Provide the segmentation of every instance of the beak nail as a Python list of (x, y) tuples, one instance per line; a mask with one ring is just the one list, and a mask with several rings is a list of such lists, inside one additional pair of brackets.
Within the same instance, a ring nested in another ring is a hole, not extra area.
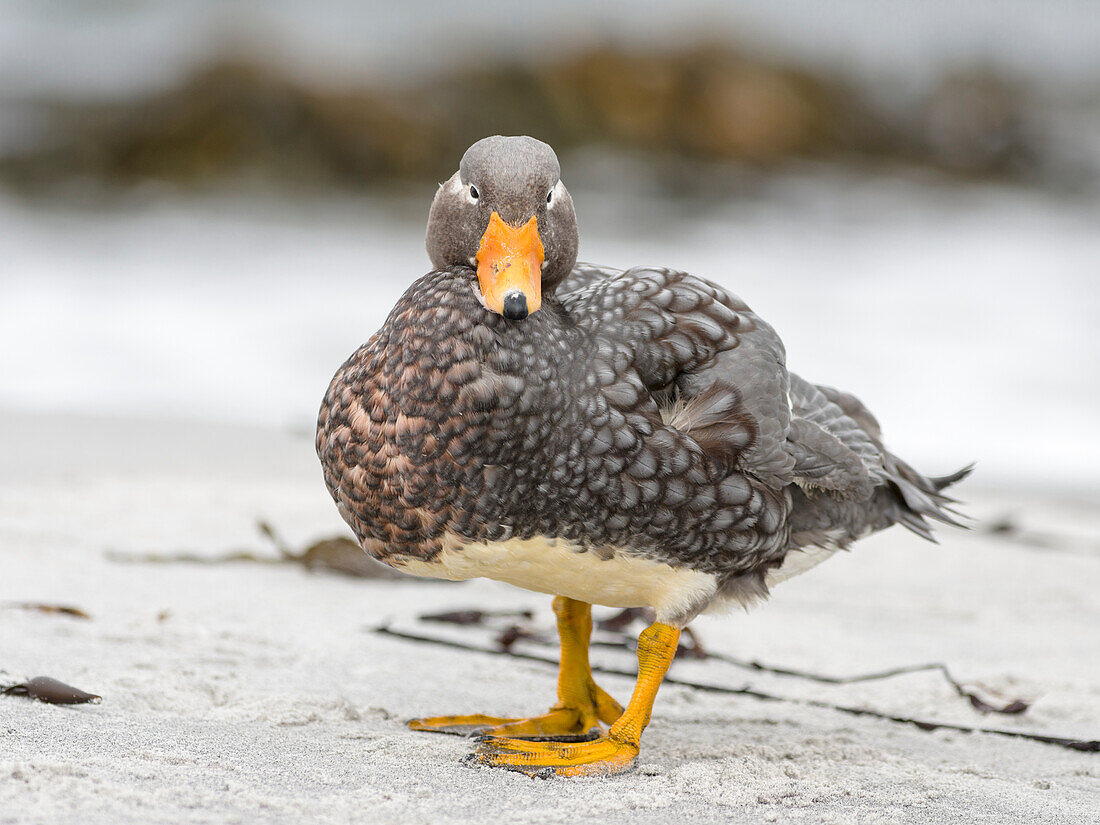
[(502, 315), (507, 319), (512, 320), (522, 320), (529, 315), (526, 296), (520, 290), (514, 290), (507, 293), (503, 299)]

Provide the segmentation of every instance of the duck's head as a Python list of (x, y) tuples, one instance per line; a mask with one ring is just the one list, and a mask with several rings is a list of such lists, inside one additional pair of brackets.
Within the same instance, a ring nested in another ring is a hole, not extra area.
[(476, 268), (481, 297), (486, 308), (511, 320), (521, 320), (541, 307), (543, 293), (550, 293), (570, 272), (577, 259), (578, 234), (573, 202), (561, 179), (559, 162), (551, 146), (529, 137), (490, 136), (475, 143), (464, 154), (458, 171), (439, 188), (431, 207), (425, 243), (434, 268), (441, 269), (459, 265)]

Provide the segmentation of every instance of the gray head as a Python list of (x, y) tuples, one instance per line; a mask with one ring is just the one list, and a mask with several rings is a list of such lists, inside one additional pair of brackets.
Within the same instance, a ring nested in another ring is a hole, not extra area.
[(477, 268), (480, 289), (486, 308), (518, 321), (540, 308), (542, 294), (549, 294), (569, 274), (576, 261), (578, 245), (577, 224), (572, 200), (561, 179), (559, 162), (551, 146), (529, 137), (490, 136), (475, 143), (464, 154), (458, 171), (439, 188), (432, 205), (427, 229), (426, 246), (433, 266), (440, 269), (458, 265)]

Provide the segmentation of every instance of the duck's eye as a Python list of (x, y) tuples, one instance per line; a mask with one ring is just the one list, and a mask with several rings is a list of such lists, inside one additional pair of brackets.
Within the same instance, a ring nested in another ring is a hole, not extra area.
[(547, 194), (546, 199), (546, 203), (549, 204), (552, 202), (553, 194), (553, 190), (550, 190)]
[(469, 191), (470, 197), (474, 200), (478, 200), (480, 196), (477, 187), (471, 184)]

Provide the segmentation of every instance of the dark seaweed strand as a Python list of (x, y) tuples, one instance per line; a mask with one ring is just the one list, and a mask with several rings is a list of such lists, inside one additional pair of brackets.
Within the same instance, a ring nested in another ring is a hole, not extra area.
[[(760, 700), (795, 704), (831, 710), (855, 716), (863, 716), (913, 726), (922, 731), (949, 730), (965, 733), (979, 733), (1028, 740), (1081, 752), (1100, 752), (1100, 740), (1083, 740), (979, 726), (970, 726), (924, 720), (856, 707), (836, 704), (820, 700), (786, 697), (749, 688), (734, 688), (686, 680), (671, 675), (665, 677), (664, 683), (675, 684), (706, 692), (748, 696)], [(560, 664), (557, 658), (512, 650), (502, 650), (395, 630), (383, 625), (369, 629), (374, 633), (416, 643), (429, 644), (499, 656), (503, 656), (544, 663), (556, 667)], [(620, 676), (633, 679), (637, 676), (635, 671), (592, 665), (593, 673)]]
[[(1029, 709), (1031, 703), (1021, 699), (1013, 699), (1000, 706), (992, 705), (953, 676), (944, 663), (927, 663), (898, 667), (876, 672), (840, 677), (769, 665), (754, 660), (748, 661), (710, 651), (699, 653), (698, 658), (718, 661), (745, 669), (807, 680), (824, 684), (843, 685), (890, 679), (898, 676), (924, 672), (935, 672), (940, 674), (958, 696), (967, 700), (977, 710), (983, 713), (995, 713), (1005, 715), (1014, 715), (1022, 713)], [(635, 638), (625, 633), (620, 633), (621, 638), (614, 641), (592, 640), (592, 646), (597, 646), (633, 650), (636, 644)], [(532, 635), (523, 637), (545, 645), (549, 643), (544, 639)]]

